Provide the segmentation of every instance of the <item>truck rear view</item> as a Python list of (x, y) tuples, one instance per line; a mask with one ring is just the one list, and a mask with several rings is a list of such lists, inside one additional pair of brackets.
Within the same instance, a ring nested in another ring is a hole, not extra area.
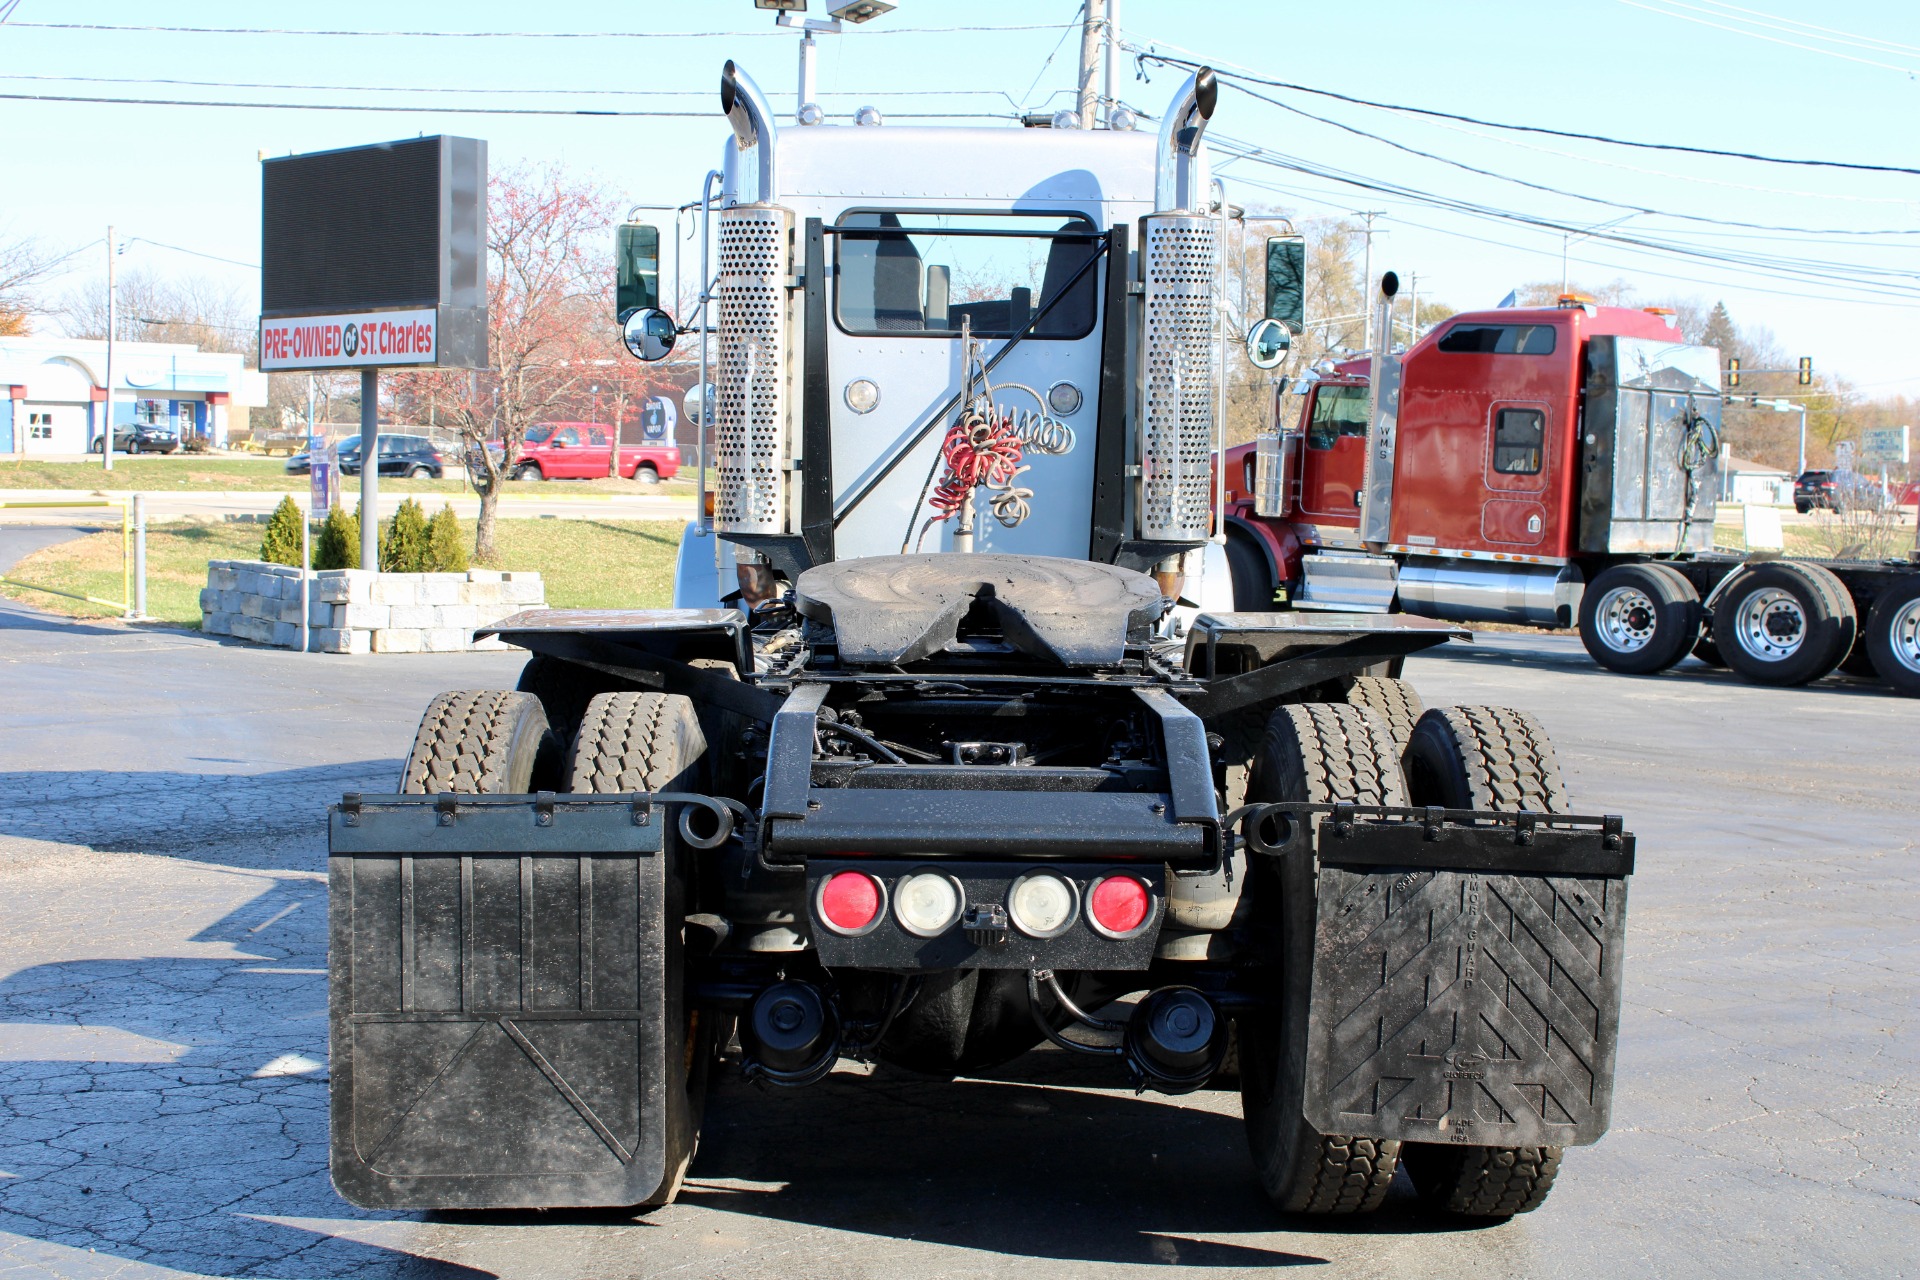
[(664, 1204), (676, 1195), (723, 1072), (776, 1088), (805, 1088), (851, 1057), (943, 1076), (997, 1069), (1040, 1045), (1107, 1063), (1114, 1085), (1168, 1092), (1238, 1088), (1259, 1181), (1281, 1210), (1324, 1215), (1374, 1210), (1403, 1164), (1425, 1197), (1460, 1214), (1503, 1217), (1541, 1204), (1569, 1146), (1596, 1141), (1609, 1123), (1632, 835), (1618, 817), (1575, 814), (1546, 734), (1529, 715), (1498, 707), (1426, 708), (1396, 673), (1406, 656), (1465, 635), (1445, 622), (1398, 614), (1234, 609), (1214, 495), (1220, 474), (1218, 248), (1231, 215), (1205, 173), (1214, 78), (1200, 71), (1173, 96), (1161, 132), (776, 127), (758, 89), (730, 63), (723, 76), (726, 159), (701, 203), (715, 258), (700, 274), (707, 312), (684, 328), (661, 308), (647, 227), (622, 231), (628, 345), (646, 359), (711, 326), (713, 514), (686, 531), (675, 610), (529, 612), (494, 629), (532, 654), (516, 689), (444, 693), (427, 709), (396, 795), (348, 797), (332, 814), (333, 1177), (344, 1196), (370, 1208), (468, 1208)]

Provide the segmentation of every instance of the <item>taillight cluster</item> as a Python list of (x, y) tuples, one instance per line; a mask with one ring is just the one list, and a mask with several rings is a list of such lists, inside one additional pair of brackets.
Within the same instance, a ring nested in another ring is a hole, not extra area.
[[(822, 880), (814, 901), (816, 916), (830, 930), (849, 937), (870, 933), (890, 910), (900, 927), (913, 934), (931, 939), (957, 925), (967, 907), (964, 888), (955, 877), (935, 871), (920, 871), (902, 877), (891, 886), (868, 872), (845, 870)], [(1081, 892), (1070, 879), (1048, 871), (1034, 871), (1016, 879), (1007, 894), (1006, 909), (1012, 924), (1029, 937), (1046, 940), (1066, 933), (1084, 913), (1090, 928), (1107, 938), (1124, 939), (1138, 935), (1152, 918), (1152, 894), (1144, 880), (1121, 872), (1091, 880)]]

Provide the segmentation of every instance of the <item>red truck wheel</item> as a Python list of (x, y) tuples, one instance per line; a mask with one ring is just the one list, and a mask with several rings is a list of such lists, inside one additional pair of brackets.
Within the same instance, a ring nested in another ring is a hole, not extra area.
[(651, 463), (642, 463), (637, 466), (633, 475), (633, 479), (641, 484), (650, 486), (660, 484), (660, 477), (656, 468)]
[(1848, 654), (1858, 625), (1850, 595), (1836, 577), (1817, 565), (1779, 561), (1744, 568), (1716, 604), (1712, 629), (1717, 647), (1732, 669), (1754, 683), (1782, 686), (1803, 685), (1829, 674)]
[(1617, 565), (1604, 571), (1585, 589), (1581, 601), (1579, 627), (1582, 643), (1598, 665), (1624, 674), (1653, 674), (1671, 667), (1689, 652), (1699, 636), (1700, 604), (1692, 584), (1676, 571), (1659, 565), (1635, 563)]
[(1906, 696), (1920, 697), (1920, 577), (1883, 592), (1875, 603), (1868, 620), (1866, 642), (1875, 670), (1889, 687)]

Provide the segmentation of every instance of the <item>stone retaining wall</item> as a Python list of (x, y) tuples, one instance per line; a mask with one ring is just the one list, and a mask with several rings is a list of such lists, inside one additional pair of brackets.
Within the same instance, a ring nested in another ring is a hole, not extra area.
[[(309, 573), (307, 586), (310, 650), (335, 653), (402, 652), (441, 652), (505, 648), (496, 638), (475, 642), (472, 632), (522, 610), (545, 608), (544, 586), (539, 573), (474, 570), (463, 573), (380, 573), (364, 570), (322, 570)], [(201, 592), (202, 629), (209, 634), (229, 635), (276, 647), (299, 648), (301, 639), (301, 575), (298, 569), (262, 561), (211, 561), (207, 587)]]

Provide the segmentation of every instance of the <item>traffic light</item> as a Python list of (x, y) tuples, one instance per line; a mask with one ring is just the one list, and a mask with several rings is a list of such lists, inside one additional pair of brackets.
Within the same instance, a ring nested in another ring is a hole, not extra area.
[(1730, 358), (1728, 362), (1727, 379), (1727, 384), (1729, 388), (1738, 386), (1740, 382), (1740, 373), (1741, 363), (1738, 358)]
[(1799, 385), (1806, 386), (1811, 386), (1813, 381), (1812, 370), (1812, 357), (1800, 357), (1799, 362), (1799, 373), (1798, 377)]

